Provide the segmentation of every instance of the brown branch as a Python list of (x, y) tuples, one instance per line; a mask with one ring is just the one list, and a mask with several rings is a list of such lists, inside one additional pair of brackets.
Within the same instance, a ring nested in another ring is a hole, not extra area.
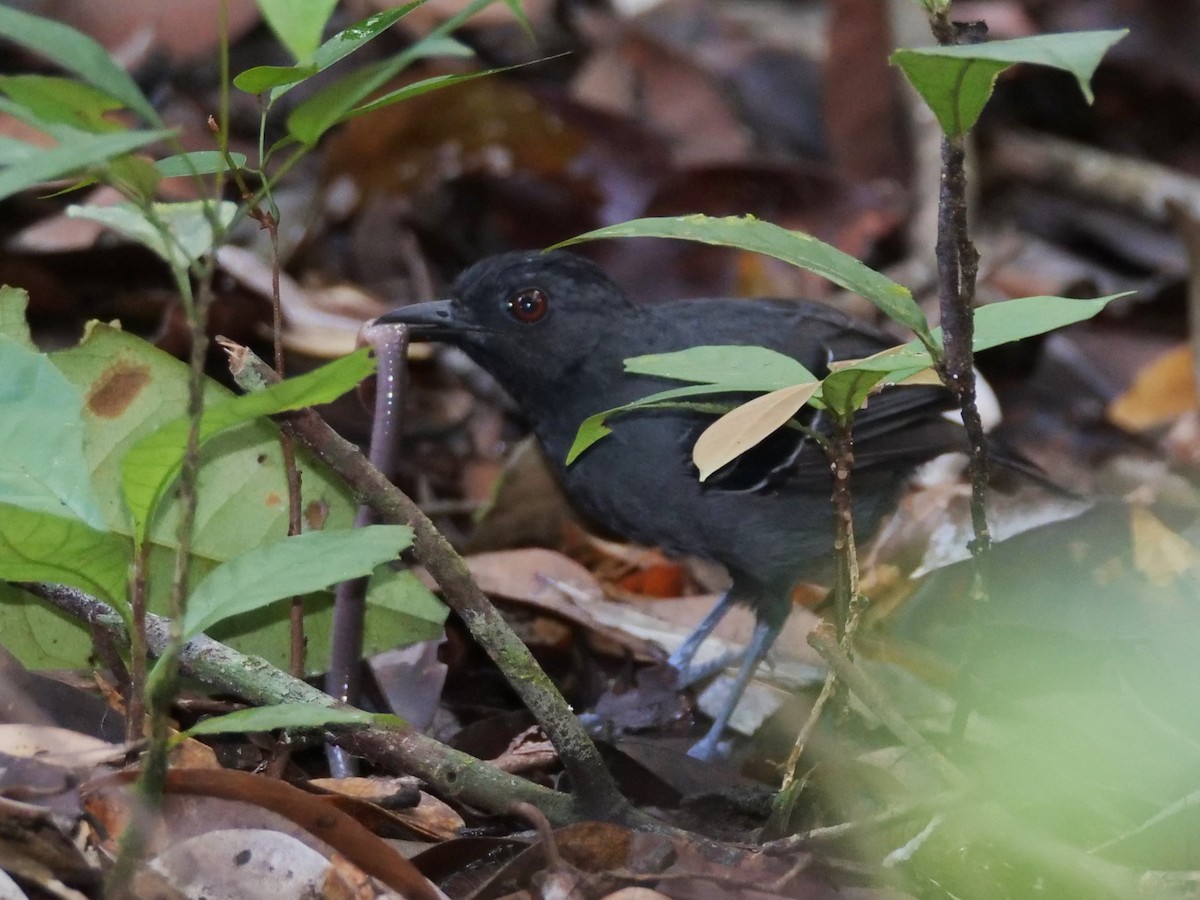
[[(622, 797), (599, 752), (568, 705), (529, 651), (478, 587), (460, 556), (417, 505), (367, 460), (355, 446), (340, 436), (315, 412), (306, 410), (283, 417), (283, 426), (342, 478), (359, 502), (369, 503), (384, 523), (408, 524), (414, 530), (413, 550), (442, 590), (445, 601), (459, 615), (465, 626), (494, 661), (557, 749), (581, 810), (593, 818), (622, 819), (632, 815), (628, 802)], [(246, 390), (255, 390), (278, 379), (266, 364), (244, 348), (236, 348), (231, 366), (236, 382)], [(226, 349), (237, 346), (224, 342)]]

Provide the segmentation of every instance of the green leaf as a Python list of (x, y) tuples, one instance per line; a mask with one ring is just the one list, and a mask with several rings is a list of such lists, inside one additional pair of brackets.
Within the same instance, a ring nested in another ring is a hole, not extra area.
[(423, 4), (427, 0), (414, 1), (373, 15), (350, 26), (327, 40), (313, 52), (311, 59), (304, 65), (292, 67), (257, 67), (242, 73), (234, 79), (235, 85), (243, 90), (255, 93), (271, 88), (270, 99), (272, 103), (293, 87), (312, 75), (327, 69), (372, 40), (414, 9)]
[(4, 136), (0, 136), (0, 168), (19, 164), (43, 152), (45, 147)]
[(27, 291), (3, 284), (0, 288), (0, 335), (10, 339), (28, 350), (35, 351), (36, 348), (31, 338), (29, 327), (25, 317), (28, 300)]
[(64, 24), (24, 13), (5, 5), (0, 5), (0, 34), (7, 39), (47, 58), (65, 70), (76, 74), (89, 84), (123, 103), (151, 125), (162, 127), (162, 120), (126, 71), (114, 62), (106, 50), (92, 38)]
[(65, 124), (85, 131), (103, 133), (122, 129), (121, 123), (105, 118), (106, 113), (122, 108), (123, 104), (107, 93), (75, 80), (52, 76), (32, 75), (0, 76), (0, 90), (15, 102), (27, 108), (44, 121)]
[(396, 558), (412, 542), (412, 529), (406, 526), (374, 525), (345, 531), (312, 531), (259, 546), (222, 564), (210, 572), (191, 593), (183, 625), (184, 638), (190, 639), (221, 620), (250, 611), (294, 595), (303, 595), (349, 579), (367, 575), (378, 565)]
[[(260, 392), (234, 397), (206, 408), (201, 420), (199, 437), (202, 444), (225, 429), (261, 417), (329, 402), (347, 392), (374, 370), (368, 350), (363, 349), (296, 378), (287, 379)], [(121, 478), (125, 499), (135, 523), (135, 536), (139, 543), (145, 537), (148, 521), (160, 497), (178, 473), (184, 454), (190, 422), (187, 416), (174, 419), (138, 441), (121, 460)]]
[(531, 63), (496, 68), (470, 73), (432, 76), (389, 92), (352, 110), (344, 119), (350, 119), (399, 102), (433, 91), (453, 86), (476, 79), (493, 75), (532, 64)]
[(117, 604), (125, 603), (127, 574), (132, 557), (132, 545), (128, 538), (111, 532), (91, 528), (81, 520), (59, 516), (0, 502), (0, 580), (18, 582), (30, 581), (67, 584)]
[(234, 77), (233, 84), (241, 91), (252, 94), (258, 94), (275, 88), (297, 84), (310, 77), (318, 71), (316, 66), (310, 63), (305, 65), (291, 66), (258, 66), (245, 70)]
[(896, 50), (890, 60), (901, 69), (935, 114), (944, 132), (952, 136), (964, 134), (973, 127), (991, 94), (998, 75), (1014, 64), (1025, 63), (1044, 65), (1064, 70), (1074, 75), (1087, 102), (1094, 100), (1089, 82), (1105, 53), (1128, 33), (1127, 29), (1046, 35), (979, 44)]
[[(133, 526), (122, 495), (120, 461), (139, 439), (177, 416), (187, 403), (188, 366), (134, 335), (97, 322), (88, 329), (81, 345), (49, 354), (53, 362), (84, 396), (84, 453), (108, 528), (132, 547)], [(287, 478), (276, 424), (265, 418), (236, 426), (210, 439), (202, 448), (194, 531), (189, 550), (189, 587), (195, 585), (210, 569), (258, 544), (285, 536), (288, 525)], [(67, 619), (38, 598), (0, 587), (0, 639), (30, 667), (87, 668), (91, 643), (86, 627)], [(369, 580), (366, 615), (365, 653), (371, 653), (438, 637), (447, 610), (409, 571), (397, 572), (384, 565)], [(285, 668), (289, 658), (289, 604), (276, 604), (220, 622), (209, 633), (216, 639)], [(350, 529), (359, 506), (342, 483), (301, 447), (295, 454), (303, 485), (304, 519), (309, 529)], [(176, 538), (182, 505), (176, 492), (168, 491), (159, 503), (143, 543), (149, 547), (149, 605), (152, 612), (166, 615), (177, 550)], [(333, 594), (322, 591), (302, 598), (309, 649), (306, 659), (308, 675), (318, 674), (327, 668), (329, 635), (333, 614)], [(217, 404), (233, 394), (211, 379), (205, 386), (206, 404)], [(6, 292), (0, 292), (0, 330), (20, 340), (5, 303)]]
[(817, 381), (816, 377), (798, 361), (784, 354), (763, 347), (728, 345), (705, 345), (668, 353), (647, 355), (626, 359), (624, 363), (626, 372), (691, 382), (726, 385), (728, 389), (767, 391), (807, 381)]
[(700, 481), (704, 481), (712, 474), (765, 439), (788, 422), (804, 406), (821, 386), (814, 378), (810, 383), (797, 384), (771, 391), (735, 408), (718, 419), (702, 432), (693, 448), (692, 459), (698, 470)]
[[(77, 132), (81, 137), (48, 149), (43, 148), (35, 155), (21, 161), (19, 165), (9, 166), (0, 171), (0, 200), (38, 184), (78, 173), (168, 136), (170, 131), (128, 131), (94, 136), (83, 132)], [(0, 7), (0, 22), (3, 18), (3, 7)]]
[[(362, 101), (381, 88), (413, 62), (419, 59), (447, 53), (451, 48), (444, 37), (494, 0), (474, 0), (458, 13), (440, 24), (422, 39), (394, 57), (362, 68), (320, 91), (297, 106), (287, 118), (287, 128), (290, 136), (306, 146), (313, 147), (330, 128), (355, 114), (355, 109)], [(320, 65), (328, 65), (345, 55), (346, 47), (357, 43), (361, 34), (367, 41), (383, 29), (374, 24), (355, 26), (342, 34), (347, 36), (341, 44), (326, 43), (314, 56), (321, 57)], [(418, 4), (408, 4), (396, 17), (409, 11)], [(283, 89), (276, 89), (272, 99)], [(327, 58), (324, 52), (330, 47)], [(461, 48), (456, 42), (452, 47)], [(374, 22), (375, 16), (366, 22)]]
[(336, 5), (336, 0), (258, 0), (258, 5), (266, 22), (279, 39), (298, 61), (306, 60), (318, 47), (323, 31)]
[(270, 706), (251, 708), (204, 719), (182, 734), (179, 739), (201, 735), (274, 731), (278, 729), (315, 729), (329, 726), (374, 724), (387, 725), (403, 723), (395, 715), (377, 714), (355, 709), (325, 707), (312, 704), (285, 703)]
[(850, 367), (830, 374), (821, 383), (818, 400), (840, 420), (845, 421), (860, 409), (873, 388), (881, 382), (887, 380), (889, 372), (867, 370)]
[[(174, 203), (156, 203), (150, 208), (157, 221), (151, 221), (143, 209), (131, 203), (123, 203), (110, 206), (69, 206), (67, 212), (69, 217), (88, 219), (105, 225), (146, 246), (173, 267), (184, 267), (212, 250), (215, 240), (207, 201), (187, 201)], [(237, 205), (230, 201), (220, 201), (211, 214), (217, 218), (222, 229), (227, 229), (237, 212)]]
[(45, 356), (11, 338), (0, 336), (0, 369), (5, 375), (0, 381), (0, 502), (35, 512), (75, 519), (94, 529), (104, 529), (105, 521), (93, 490), (83, 451), (82, 395)]
[(124, 196), (139, 198), (141, 203), (149, 204), (153, 202), (161, 177), (154, 165), (150, 160), (142, 156), (129, 154), (118, 158), (110, 162), (106, 168), (105, 179), (119, 189)]
[(919, 335), (928, 335), (929, 329), (924, 316), (909, 290), (851, 256), (807, 234), (790, 230), (749, 216), (716, 218), (702, 215), (676, 217), (645, 218), (597, 229), (554, 246), (561, 247), (602, 238), (637, 237), (655, 237), (681, 239), (737, 248), (770, 256), (814, 272), (838, 285), (871, 301), (887, 315)]
[[(572, 464), (585, 451), (598, 441), (613, 431), (605, 422), (611, 417), (640, 409), (661, 407), (694, 408), (694, 404), (686, 404), (677, 402), (689, 397), (702, 397), (731, 392), (744, 393), (755, 388), (738, 385), (699, 384), (662, 391), (617, 407), (600, 412), (588, 417), (580, 426), (565, 461), (567, 465)], [(726, 412), (727, 406), (718, 411)]]
[[(1111, 301), (1130, 295), (1135, 292), (1127, 291), (1093, 299), (1077, 299), (1052, 296), (1023, 297), (986, 305), (976, 309), (973, 348), (978, 351), (1045, 333), (1094, 317)], [(936, 332), (939, 345), (941, 340), (941, 328)]]
[[(225, 155), (218, 151), (195, 151), (187, 153), (172, 155), (156, 161), (154, 165), (163, 178), (213, 174), (229, 169)], [(231, 151), (229, 155), (236, 167), (241, 168), (245, 166), (247, 161), (245, 154)]]

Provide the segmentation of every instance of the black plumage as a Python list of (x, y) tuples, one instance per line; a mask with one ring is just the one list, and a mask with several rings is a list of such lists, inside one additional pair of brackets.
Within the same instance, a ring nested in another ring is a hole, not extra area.
[[(446, 300), (399, 308), (378, 321), (409, 324), (414, 339), (443, 341), (460, 347), (511, 395), (539, 439), (568, 497), (584, 516), (631, 540), (724, 563), (733, 580), (729, 593), (671, 660), (682, 670), (730, 603), (745, 603), (755, 611), (758, 627), (744, 658), (733, 698), (692, 755), (712, 756), (734, 705), (788, 616), (791, 590), (799, 580), (825, 575), (832, 557), (833, 525), (830, 466), (822, 448), (796, 430), (786, 429), (701, 483), (691, 459), (692, 444), (713, 416), (690, 410), (658, 409), (633, 412), (613, 419), (614, 431), (569, 466), (564, 462), (581, 422), (589, 416), (680, 383), (623, 372), (625, 358), (704, 345), (759, 345), (790, 355), (821, 377), (832, 360), (865, 357), (896, 343), (877, 330), (816, 303), (791, 300), (694, 299), (651, 306), (637, 306), (596, 266), (574, 253), (512, 253), (485, 259), (459, 277)], [(856, 417), (852, 485), (856, 531), (869, 535), (892, 505), (913, 467), (937, 455), (963, 446), (962, 427), (943, 417), (951, 398), (939, 387), (905, 387), (884, 390)], [(809, 410), (809, 425), (822, 429), (821, 418)]]

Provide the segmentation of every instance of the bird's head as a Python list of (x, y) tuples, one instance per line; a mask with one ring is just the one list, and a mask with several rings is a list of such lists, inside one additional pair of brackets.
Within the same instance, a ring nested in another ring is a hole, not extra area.
[[(544, 384), (565, 377), (585, 363), (610, 336), (621, 334), (614, 323), (638, 310), (621, 290), (592, 262), (566, 251), (511, 253), (486, 258), (465, 271), (454, 283), (447, 299), (401, 307), (378, 318), (377, 324), (407, 324), (413, 340), (442, 342), (459, 346), (515, 396), (521, 393), (523, 379)], [(613, 347), (615, 357), (620, 360), (620, 348)]]

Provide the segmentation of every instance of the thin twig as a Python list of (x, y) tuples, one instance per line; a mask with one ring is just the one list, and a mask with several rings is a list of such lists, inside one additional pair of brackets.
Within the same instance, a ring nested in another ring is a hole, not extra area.
[[(440, 587), (445, 600), (496, 664), (557, 749), (580, 807), (594, 817), (609, 819), (628, 817), (629, 808), (593, 742), (542, 668), (475, 583), (463, 560), (417, 505), (363, 457), (358, 448), (341, 437), (313, 411), (307, 410), (284, 417), (283, 423), (305, 446), (339, 475), (359, 501), (369, 503), (383, 522), (410, 525), (414, 531), (413, 550)], [(240, 348), (230, 368), (242, 389), (253, 390), (278, 380), (274, 372), (246, 348)]]

